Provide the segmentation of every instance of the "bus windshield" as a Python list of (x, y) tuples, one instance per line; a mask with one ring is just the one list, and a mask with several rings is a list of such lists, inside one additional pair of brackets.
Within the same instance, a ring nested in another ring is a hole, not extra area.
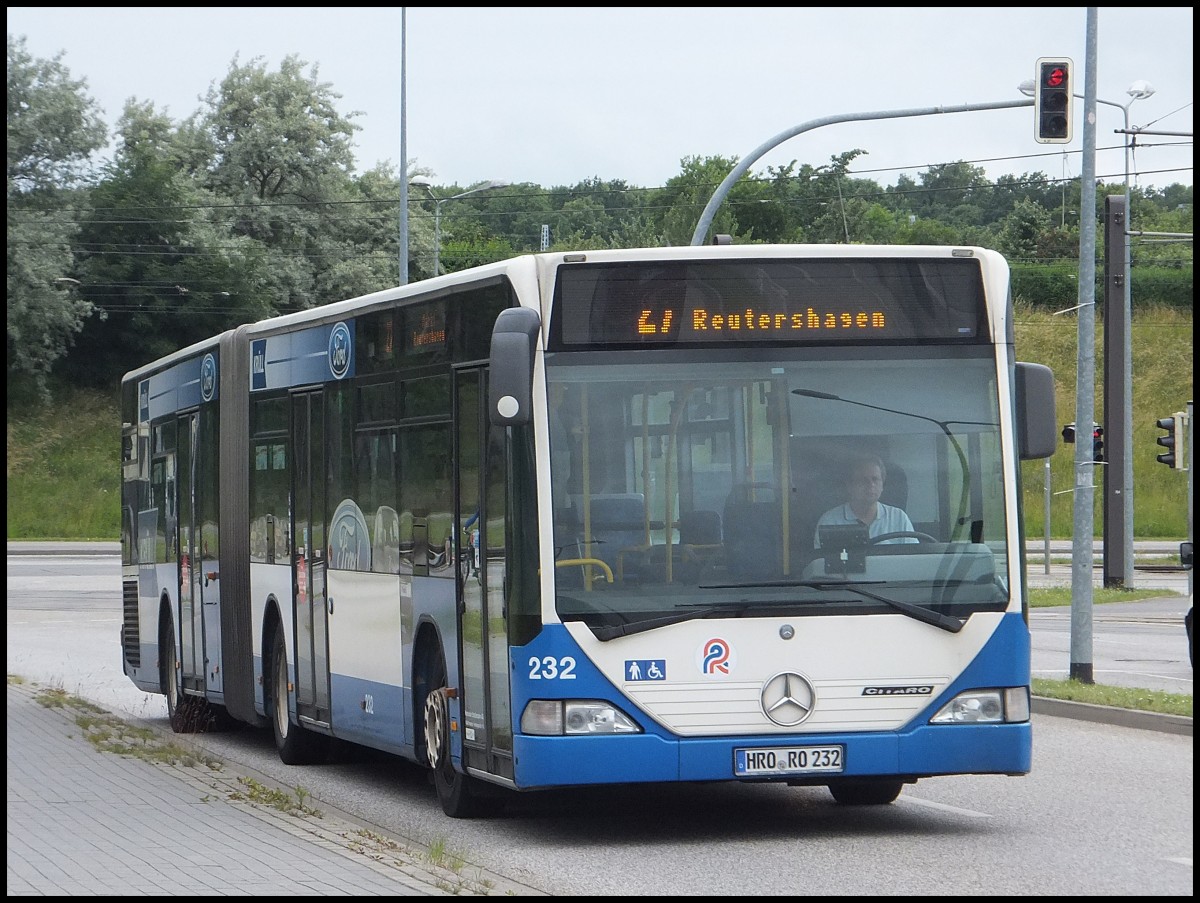
[(690, 617), (904, 613), (957, 619), (954, 630), (975, 611), (1001, 611), (1008, 602), (1005, 489), (1002, 474), (997, 375), (991, 348), (980, 345), (946, 347), (923, 344), (906, 346), (725, 352), (561, 352), (546, 355), (557, 612), (563, 620), (585, 621), (601, 638)]

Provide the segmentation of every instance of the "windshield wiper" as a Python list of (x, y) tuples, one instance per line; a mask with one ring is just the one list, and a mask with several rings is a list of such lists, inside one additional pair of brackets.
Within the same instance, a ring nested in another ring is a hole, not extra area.
[(880, 595), (863, 589), (863, 585), (877, 585), (887, 582), (880, 580), (857, 580), (841, 579), (831, 581), (809, 580), (781, 581), (767, 581), (747, 583), (709, 585), (700, 587), (703, 589), (766, 588), (776, 587), (780, 588), (797, 587), (813, 588), (823, 590), (835, 588), (849, 587), (859, 594), (883, 603), (912, 618), (950, 632), (958, 633), (964, 625), (963, 621), (914, 604)]
[(698, 589), (729, 589), (752, 588), (800, 588), (805, 587), (820, 588), (852, 582), (856, 584), (883, 584), (885, 580), (836, 581), (804, 579), (806, 580), (799, 580), (748, 581), (743, 582), (716, 584), (701, 584)]
[(699, 610), (680, 612), (675, 614), (635, 621), (613, 626), (601, 626), (591, 627), (593, 634), (602, 642), (678, 623), (696, 618), (704, 618), (720, 612), (728, 610), (728, 606), (710, 606)]
[(900, 612), (922, 622), (953, 633), (961, 631), (965, 622), (956, 618), (945, 615), (917, 605), (880, 595), (861, 588), (861, 583), (877, 583), (881, 581), (862, 581), (845, 580), (827, 583), (813, 582), (813, 586), (823, 589), (844, 586), (852, 586), (855, 592), (890, 606)]
[(647, 631), (693, 619), (702, 619), (718, 615), (732, 614), (740, 616), (750, 609), (774, 609), (793, 608), (797, 605), (813, 603), (817, 600), (790, 600), (785, 602), (777, 600), (760, 600), (741, 599), (714, 603), (699, 602), (681, 606), (684, 610), (668, 615), (627, 622), (619, 625), (591, 627), (593, 633), (600, 641), (606, 641), (620, 637)]
[[(866, 590), (862, 586), (885, 583), (878, 580), (838, 580), (834, 581), (797, 580), (793, 581), (766, 581), (702, 586), (703, 589), (763, 588), (777, 587), (784, 588), (804, 587), (825, 590), (840, 588), (849, 588), (861, 595), (887, 605), (912, 618), (953, 633), (960, 632), (964, 625), (963, 621), (914, 604), (891, 598)], [(593, 634), (602, 642), (679, 623), (693, 619), (700, 619), (734, 611), (741, 613), (750, 608), (774, 608), (784, 604), (777, 601), (761, 602), (740, 600), (714, 604), (698, 603), (695, 609), (657, 617), (628, 622), (620, 625), (591, 627)]]

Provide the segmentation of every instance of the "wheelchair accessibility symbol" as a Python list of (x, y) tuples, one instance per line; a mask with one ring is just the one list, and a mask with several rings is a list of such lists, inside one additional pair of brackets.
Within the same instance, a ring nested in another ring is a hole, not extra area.
[(666, 679), (666, 665), (665, 660), (625, 660), (625, 675), (627, 680), (631, 682), (646, 681), (661, 681)]

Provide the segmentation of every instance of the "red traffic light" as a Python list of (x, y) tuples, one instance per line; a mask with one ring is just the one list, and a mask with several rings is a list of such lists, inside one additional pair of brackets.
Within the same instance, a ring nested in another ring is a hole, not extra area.
[(1053, 144), (1068, 144), (1072, 138), (1072, 106), (1073, 90), (1072, 61), (1065, 58), (1038, 58), (1034, 95), (1035, 115), (1035, 140), (1040, 143)]

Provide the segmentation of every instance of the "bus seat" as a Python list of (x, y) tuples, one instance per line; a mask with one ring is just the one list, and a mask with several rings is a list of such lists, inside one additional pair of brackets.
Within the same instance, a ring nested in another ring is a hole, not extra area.
[[(594, 495), (589, 504), (590, 523), (591, 556), (602, 560), (617, 572), (624, 569), (619, 567), (620, 552), (632, 549), (643, 549), (646, 544), (646, 530), (644, 496), (640, 493)], [(582, 504), (577, 504), (578, 510), (583, 511)]]
[[(704, 569), (719, 564), (724, 552), (722, 520), (719, 512), (708, 510), (694, 510), (681, 513), (677, 522), (678, 542), (670, 546), (672, 553), (671, 579), (675, 581), (691, 582), (697, 579)], [(658, 544), (648, 547), (642, 579), (653, 581), (666, 579), (666, 557), (668, 545)]]
[(886, 477), (880, 499), (881, 503), (906, 510), (908, 498), (908, 487), (907, 474), (902, 466), (885, 461)]
[(754, 579), (776, 578), (782, 576), (782, 512), (774, 486), (736, 486), (726, 502), (724, 513), (723, 536), (727, 569), (732, 576)]

